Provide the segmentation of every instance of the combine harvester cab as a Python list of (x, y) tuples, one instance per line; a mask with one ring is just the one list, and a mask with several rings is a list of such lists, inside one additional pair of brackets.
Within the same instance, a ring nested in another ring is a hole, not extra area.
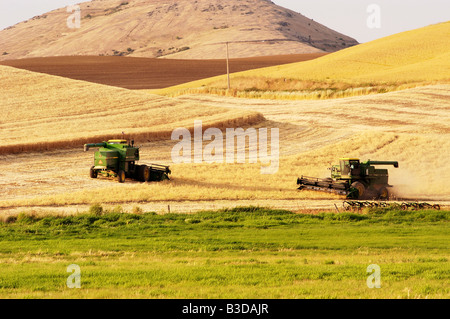
[(388, 200), (390, 195), (388, 188), (393, 187), (388, 182), (388, 169), (377, 169), (374, 165), (391, 165), (398, 168), (398, 161), (373, 161), (361, 162), (356, 158), (341, 158), (339, 165), (334, 165), (330, 168), (332, 177), (323, 179), (303, 176), (297, 179), (298, 189), (305, 189), (321, 191), (326, 191), (344, 195), (349, 199), (373, 199)]
[(107, 142), (88, 144), (84, 144), (84, 151), (87, 151), (91, 148), (100, 148), (94, 154), (94, 165), (90, 169), (90, 177), (95, 179), (99, 175), (106, 177), (115, 177), (120, 183), (124, 182), (126, 178), (131, 178), (142, 182), (155, 181), (161, 181), (169, 178), (170, 171), (169, 166), (167, 166), (156, 164), (147, 164), (139, 165), (135, 163), (139, 160), (139, 148), (134, 146), (134, 141), (132, 141), (130, 145), (126, 140), (110, 140)]

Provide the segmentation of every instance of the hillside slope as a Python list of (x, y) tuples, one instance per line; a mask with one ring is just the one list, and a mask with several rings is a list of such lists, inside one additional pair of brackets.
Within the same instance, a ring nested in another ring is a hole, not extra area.
[(119, 0), (96, 0), (80, 4), (81, 12), (81, 28), (68, 28), (66, 21), (72, 13), (68, 13), (66, 8), (61, 8), (12, 26), (0, 32), (0, 49), (4, 54), (0, 56), (0, 60), (33, 57), (79, 55), (127, 55), (139, 57), (158, 57), (200, 59), (225, 58), (225, 42), (230, 42), (230, 57), (246, 57), (267, 55), (332, 52), (357, 44), (356, 40), (334, 31), (298, 13), (278, 6), (267, 0), (230, 0), (225, 2), (217, 0), (180, 0), (176, 1), (148, 0), (123, 1)]
[(449, 22), (432, 25), (422, 28), (393, 35), (367, 43), (326, 56), (318, 60), (299, 64), (276, 67), (271, 68), (268, 73), (264, 72), (266, 76), (276, 78), (280, 77), (301, 78), (320, 80), (325, 78), (347, 81), (357, 80), (362, 81), (420, 81), (446, 79), (450, 79), (450, 42), (443, 39), (450, 39), (450, 20)]
[[(403, 84), (417, 84), (450, 81), (450, 42), (442, 40), (450, 38), (450, 21), (410, 31), (397, 34), (332, 53), (314, 60), (240, 72), (232, 74), (233, 88), (244, 91), (253, 88), (259, 90), (290, 91), (303, 90), (309, 93), (314, 90), (319, 91), (319, 97), (323, 98), (326, 90), (330, 90), (332, 95), (338, 90), (352, 89), (364, 87), (375, 88), (375, 92), (396, 89)], [(161, 92), (182, 92), (186, 89), (203, 86), (203, 90), (210, 88), (225, 88), (226, 81), (222, 76), (181, 85)]]

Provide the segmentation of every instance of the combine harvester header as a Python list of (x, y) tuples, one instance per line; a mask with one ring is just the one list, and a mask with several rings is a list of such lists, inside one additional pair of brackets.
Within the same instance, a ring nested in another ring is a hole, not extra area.
[(344, 195), (349, 199), (373, 199), (388, 200), (390, 195), (388, 188), (393, 187), (388, 182), (388, 169), (376, 169), (374, 165), (391, 165), (398, 169), (398, 161), (373, 161), (369, 160), (365, 162), (361, 162), (356, 158), (341, 158), (338, 165), (334, 165), (329, 168), (331, 171), (331, 178), (316, 178), (303, 176), (297, 179), (298, 189), (300, 190), (305, 189), (331, 192)]

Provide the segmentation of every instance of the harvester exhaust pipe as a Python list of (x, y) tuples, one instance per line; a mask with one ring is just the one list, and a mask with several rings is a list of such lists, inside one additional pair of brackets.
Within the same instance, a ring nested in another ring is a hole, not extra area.
[(106, 145), (106, 143), (104, 142), (102, 143), (98, 143), (84, 144), (84, 150), (85, 152), (89, 150), (91, 146), (92, 147), (105, 147)]
[(400, 167), (399, 166), (398, 161), (373, 161), (369, 160), (368, 159), (367, 164), (372, 165), (392, 165), (396, 168)]

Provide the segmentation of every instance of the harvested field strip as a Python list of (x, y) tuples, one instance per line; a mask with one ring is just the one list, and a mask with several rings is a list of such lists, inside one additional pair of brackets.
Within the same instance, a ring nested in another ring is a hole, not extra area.
[[(212, 60), (188, 60), (166, 59), (105, 56), (69, 56), (65, 57), (55, 57), (33, 58), (2, 61), (0, 65), (4, 65), (27, 70), (75, 79), (130, 89), (158, 89), (219, 75), (226, 74), (226, 60), (222, 59)], [(270, 66), (310, 60), (324, 55), (327, 53), (313, 53), (311, 54), (300, 54), (246, 58), (230, 59), (230, 72), (236, 72)]]
[[(0, 154), (15, 154), (25, 152), (32, 152), (47, 151), (61, 149), (67, 149), (81, 147), (87, 143), (92, 143), (92, 141), (104, 141), (117, 138), (133, 139), (137, 142), (144, 142), (163, 140), (171, 140), (172, 131), (179, 126), (175, 125), (167, 130), (160, 130), (157, 128), (153, 131), (142, 132), (129, 129), (126, 134), (114, 133), (98, 135), (90, 135), (89, 137), (71, 138), (54, 141), (37, 142), (27, 143), (20, 143), (12, 145), (0, 146)], [(243, 127), (254, 126), (264, 121), (264, 117), (260, 114), (252, 114), (240, 117), (229, 120), (221, 120), (216, 122), (206, 121), (203, 118), (203, 131), (211, 127), (215, 128), (224, 129), (231, 127)], [(192, 135), (194, 131), (192, 120), (191, 122), (186, 122), (186, 126), (178, 125), (189, 130)], [(33, 126), (29, 126), (28, 128), (33, 128)]]
[[(450, 132), (450, 85), (434, 85), (377, 95), (347, 98), (336, 100), (312, 101), (278, 101), (228, 98), (204, 95), (200, 96), (188, 95), (177, 98), (189, 102), (199, 101), (208, 105), (219, 107), (224, 106), (240, 110), (246, 110), (261, 113), (267, 120), (282, 123), (288, 123), (299, 126), (303, 129), (315, 130), (332, 129), (340, 131), (351, 132), (365, 130), (378, 130), (386, 132), (413, 132), (447, 134)], [(330, 138), (334, 135), (328, 134)]]

